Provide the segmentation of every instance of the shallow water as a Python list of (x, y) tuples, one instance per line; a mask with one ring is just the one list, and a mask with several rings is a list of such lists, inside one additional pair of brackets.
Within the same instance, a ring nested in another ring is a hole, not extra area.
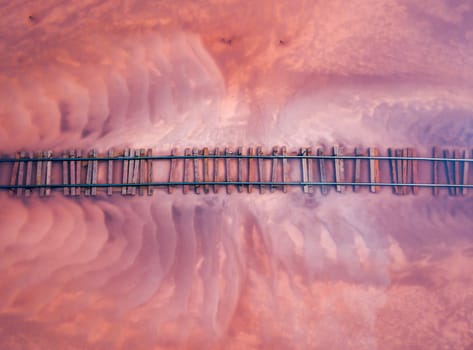
[[(177, 348), (254, 349), (377, 349), (468, 348), (473, 342), (472, 238), (473, 197), (432, 197), (428, 190), (416, 196), (393, 196), (387, 189), (378, 194), (363, 193), (307, 197), (296, 190), (289, 193), (193, 195), (155, 193), (153, 197), (124, 198), (120, 196), (72, 199), (57, 193), (51, 198), (16, 199), (0, 192), (0, 346), (5, 349), (172, 349)], [(0, 151), (6, 155), (21, 150), (151, 147), (159, 153), (188, 146), (286, 145), (292, 148), (337, 143), (384, 147), (413, 146), (425, 154), (434, 146), (473, 148), (473, 21), (473, 7), (466, 1), (429, 0), (423, 7), (406, 1), (261, 1), (253, 3), (234, 1), (86, 1), (71, 3), (54, 0), (0, 3)]]

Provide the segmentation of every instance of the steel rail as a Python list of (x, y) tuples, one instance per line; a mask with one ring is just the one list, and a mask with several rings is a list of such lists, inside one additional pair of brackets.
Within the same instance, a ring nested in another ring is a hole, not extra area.
[(131, 160), (135, 160), (139, 159), (144, 160), (161, 160), (184, 159), (224, 159), (228, 158), (233, 159), (316, 159), (339, 159), (354, 160), (358, 159), (363, 160), (407, 160), (430, 161), (452, 161), (473, 163), (473, 158), (459, 158), (423, 157), (413, 157), (371, 156), (367, 156), (345, 155), (341, 156), (329, 155), (238, 155), (234, 154), (224, 155), (194, 155), (174, 155), (138, 156), (94, 157), (60, 157), (42, 158), (34, 157), (30, 158), (26, 157), (22, 158), (0, 158), (0, 163), (11, 163), (31, 161), (37, 161), (44, 162), (49, 161), (53, 162), (68, 161), (86, 161)]
[(412, 187), (435, 188), (473, 188), (473, 184), (453, 184), (413, 183), (394, 183), (372, 182), (313, 182), (315, 181), (305, 182), (296, 181), (286, 182), (256, 181), (208, 181), (205, 182), (201, 181), (174, 181), (168, 182), (165, 181), (161, 182), (127, 183), (126, 184), (114, 183), (70, 184), (42, 184), (20, 185), (0, 185), (0, 189), (21, 189), (48, 188), (60, 188), (79, 187), (83, 188), (96, 187), (139, 187), (152, 186), (159, 187), (193, 185), (193, 186), (214, 185), (240, 185), (244, 186), (253, 185), (280, 186), (334, 186), (338, 185), (351, 186), (377, 186), (386, 187), (403, 186)]

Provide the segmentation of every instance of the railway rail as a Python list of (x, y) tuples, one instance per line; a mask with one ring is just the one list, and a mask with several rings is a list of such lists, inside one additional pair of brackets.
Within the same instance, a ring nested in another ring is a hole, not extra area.
[(197, 194), (217, 193), (222, 188), (230, 195), (233, 191), (252, 193), (255, 189), (260, 193), (279, 191), (287, 192), (289, 188), (298, 187), (305, 193), (312, 194), (318, 189), (324, 196), (331, 190), (343, 194), (349, 187), (355, 192), (363, 190), (375, 193), (388, 186), (395, 195), (417, 194), (420, 190), (429, 188), (436, 197), (442, 191), (452, 196), (465, 196), (472, 187), (473, 149), (442, 149), (434, 147), (430, 156), (419, 156), (414, 148), (388, 148), (383, 156), (377, 147), (357, 147), (351, 153), (342, 145), (335, 145), (331, 148), (321, 147), (304, 147), (290, 152), (285, 146), (274, 146), (267, 152), (262, 147), (212, 148), (186, 148), (181, 153), (175, 148), (167, 155), (153, 155), (152, 149), (127, 149), (119, 151), (111, 149), (101, 154), (95, 149), (85, 152), (78, 149), (53, 154), (52, 150), (36, 152), (19, 152), (13, 157), (0, 157), (0, 189), (19, 197), (30, 197), (35, 191), (41, 197), (49, 197), (52, 191), (60, 191), (66, 196), (77, 197), (82, 196), (111, 195), (117, 192), (125, 196), (152, 195), (155, 190), (162, 189), (170, 193), (179, 188), (185, 193), (192, 191)]

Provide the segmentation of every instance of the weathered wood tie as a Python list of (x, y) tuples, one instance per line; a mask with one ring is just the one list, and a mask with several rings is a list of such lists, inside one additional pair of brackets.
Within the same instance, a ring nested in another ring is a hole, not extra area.
[[(418, 161), (416, 160), (412, 160), (412, 177), (411, 181), (414, 185), (415, 184), (418, 182)], [(410, 148), (410, 152), (413, 158), (415, 158), (417, 157), (417, 153), (415, 149), (414, 148)], [(418, 194), (419, 188), (420, 187), (414, 186), (412, 188), (412, 192), (414, 195)]]
[[(390, 158), (389, 163), (390, 167), (391, 183), (396, 184), (398, 183), (398, 179), (397, 164), (395, 157), (396, 157), (396, 151), (391, 148), (388, 148), (388, 155)], [(399, 187), (397, 186), (393, 186), (391, 191), (395, 194), (399, 194)]]
[[(335, 174), (336, 190), (338, 192), (342, 192), (346, 189), (344, 185), (340, 185), (341, 182), (345, 182), (344, 166), (344, 162), (343, 159), (339, 158), (334, 158)], [(338, 157), (343, 156), (343, 147), (336, 145), (333, 148), (333, 153), (335, 157)]]
[(44, 186), (46, 183), (47, 163), (47, 162), (43, 160), (45, 159), (47, 159), (47, 153), (46, 151), (42, 151), (41, 159), (42, 158), (43, 159), (41, 162), (42, 163), (41, 167), (40, 180), (39, 184), (43, 186), (41, 188), (40, 186), (39, 193), (40, 197), (42, 197), (46, 195), (46, 187)]
[(135, 157), (133, 170), (132, 183), (136, 186), (131, 186), (131, 194), (134, 195), (136, 194), (137, 190), (137, 185), (139, 184), (140, 164), (140, 159), (139, 161), (140, 154), (140, 150), (136, 149), (134, 153)]
[[(62, 170), (63, 170), (62, 174), (63, 180), (63, 184), (68, 185), (69, 183), (69, 165), (67, 160), (63, 160), (62, 165)], [(70, 193), (70, 188), (66, 186), (65, 186), (63, 190), (63, 194), (67, 197)], [(70, 155), (66, 152), (63, 153), (63, 158), (68, 158), (69, 156)]]
[(145, 189), (144, 185), (146, 182), (145, 176), (146, 172), (146, 168), (145, 165), (147, 162), (144, 158), (146, 155), (146, 150), (144, 149), (140, 149), (139, 169), (139, 178), (138, 183), (140, 184), (139, 189), (139, 195), (143, 197)]
[[(110, 159), (106, 162), (108, 163), (107, 172), (107, 184), (113, 184), (113, 161), (114, 160)], [(113, 188), (114, 187), (110, 186), (108, 187), (107, 188), (107, 195), (112, 195), (113, 193)], [(114, 150), (112, 149), (111, 148), (108, 152), (108, 157), (110, 158), (114, 157)]]
[[(184, 151), (184, 156), (185, 154), (186, 158), (184, 158), (183, 173), (183, 182), (186, 183), (189, 182), (189, 178), (188, 174), (189, 168), (188, 170), (189, 164), (189, 160), (191, 160), (187, 157), (191, 155), (191, 152), (189, 148), (186, 148)], [(182, 187), (183, 193), (186, 194), (188, 193), (188, 186), (189, 185), (185, 184)]]
[(220, 154), (219, 148), (215, 148), (214, 153), (213, 172), (213, 180), (214, 184), (213, 187), (213, 191), (214, 193), (218, 193), (219, 189), (218, 185), (215, 183), (218, 181), (219, 175), (219, 158), (217, 158)]
[[(24, 160), (25, 156), (25, 152), (20, 152), (20, 159), (18, 173), (17, 184), (20, 185), (24, 185), (24, 172), (25, 164)], [(23, 189), (22, 187), (18, 187), (16, 193), (18, 197), (23, 195)]]
[(51, 192), (51, 187), (48, 186), (51, 185), (51, 178), (52, 164), (51, 160), (49, 160), (52, 156), (52, 151), (47, 151), (46, 153), (45, 151), (44, 157), (48, 159), (46, 163), (46, 167), (45, 182), (46, 186), (45, 193), (46, 196), (49, 196)]
[(301, 162), (302, 177), (303, 187), (303, 192), (305, 193), (309, 193), (309, 185), (306, 184), (309, 182), (308, 163), (308, 159), (303, 157), (308, 156), (308, 152), (307, 148), (301, 148), (300, 153), (301, 157), (302, 155)]
[[(82, 150), (78, 149), (80, 150), (76, 150), (76, 158), (78, 158), (78, 160), (76, 162), (76, 177), (75, 175), (76, 184), (81, 184), (82, 182), (82, 162), (80, 159), (82, 156)], [(80, 196), (82, 190), (84, 189), (79, 186), (76, 186), (76, 192), (75, 190), (76, 196)]]
[[(454, 181), (456, 185), (462, 185), (461, 184), (461, 163), (458, 161), (454, 161)], [(453, 158), (456, 159), (460, 159), (461, 155), (459, 150), (453, 150)], [(461, 193), (461, 188), (458, 186), (459, 187), (454, 187), (455, 193), (455, 195), (460, 195)]]
[(375, 185), (375, 184), (379, 182), (379, 160), (372, 157), (378, 157), (378, 149), (376, 148), (369, 148), (368, 150), (368, 154), (370, 158), (369, 162), (370, 182), (370, 191), (374, 193), (378, 191), (379, 187)]
[[(25, 185), (28, 186), (33, 185), (32, 184), (33, 168), (33, 161), (31, 160), (34, 156), (34, 153), (32, 152), (28, 152), (27, 155), (29, 160), (27, 161), (26, 170), (26, 178)], [(26, 187), (28, 188), (25, 189), (25, 196), (27, 197), (31, 196), (32, 191), (31, 188)]]
[[(455, 176), (454, 161), (445, 160), (444, 162), (444, 166), (446, 178), (448, 184), (451, 185), (455, 183)], [(446, 160), (447, 159), (451, 157), (450, 151), (448, 150), (444, 150), (443, 152), (443, 156)], [(448, 189), (449, 194), (454, 196), (455, 194), (455, 187), (449, 186)]]
[[(396, 149), (395, 151), (396, 165), (396, 172), (397, 178), (396, 183), (398, 184), (402, 184), (404, 183), (403, 172), (403, 166), (402, 159), (400, 159), (402, 156), (402, 150), (400, 149)], [(403, 186), (396, 186), (397, 188), (397, 194), (401, 195), (405, 193), (404, 192)]]
[[(257, 158), (258, 178), (258, 182), (260, 182), (260, 183), (264, 181), (264, 177), (263, 158), (260, 157), (263, 156), (263, 152), (261, 147), (257, 147), (256, 151), (258, 158)], [(262, 184), (260, 184), (259, 189), (261, 194), (265, 193), (265, 186)]]
[[(88, 160), (87, 162), (86, 175), (86, 184), (89, 185), (93, 184), (92, 183), (92, 160)], [(88, 186), (85, 189), (85, 196), (90, 196), (91, 192), (91, 188), (92, 187)], [(88, 154), (88, 157), (91, 157), (92, 153), (90, 151)]]
[[(72, 186), (76, 184), (76, 161), (74, 160), (70, 160), (69, 162), (68, 160), (69, 166), (69, 178), (71, 186), (70, 188), (70, 195), (75, 197), (76, 193), (76, 187)], [(76, 154), (74, 150), (70, 150), (69, 153), (69, 157), (71, 158), (75, 158)]]
[(248, 193), (252, 193), (252, 187), (251, 183), (255, 178), (255, 165), (254, 167), (255, 162), (254, 155), (254, 150), (251, 146), (248, 150), (248, 154), (250, 157), (247, 161), (248, 170), (247, 179), (248, 183), (249, 183), (247, 187)]
[[(320, 181), (322, 184), (320, 187), (321, 193), (324, 195), (328, 194), (329, 190), (327, 186), (323, 184), (327, 182), (327, 177), (325, 163), (325, 159), (323, 158), (319, 158), (319, 167)], [(318, 156), (323, 156), (324, 152), (322, 148), (318, 148), (317, 153)]]
[(128, 161), (127, 157), (129, 157), (129, 153), (128, 149), (125, 149), (123, 155), (123, 156), (125, 159), (123, 160), (122, 175), (122, 184), (123, 184), (121, 192), (123, 196), (127, 194), (127, 186), (124, 186), (127, 184), (128, 180)]
[[(148, 186), (147, 190), (148, 196), (151, 196), (153, 193), (153, 186), (151, 185), (153, 181), (153, 166), (152, 159), (148, 158), (147, 161), (147, 182)], [(148, 157), (152, 157), (152, 149), (148, 149), (147, 151), (147, 155)]]
[(356, 147), (354, 151), (355, 155), (354, 166), (354, 178), (353, 180), (355, 184), (353, 186), (353, 192), (357, 192), (359, 186), (355, 185), (361, 181), (361, 160), (359, 157), (364, 155), (364, 153), (360, 148)]
[[(433, 158), (435, 159), (432, 163), (433, 168), (432, 169), (432, 183), (435, 185), (439, 184), (440, 168), (440, 162), (439, 158), (441, 157), (440, 151), (438, 147), (434, 147), (433, 150)], [(439, 187), (435, 186), (432, 188), (432, 192), (434, 196), (438, 196), (439, 194)]]
[[(174, 180), (174, 176), (176, 169), (176, 160), (175, 158), (171, 158), (170, 163), (169, 174), (168, 179), (168, 183), (172, 183), (176, 180)], [(168, 186), (168, 192), (170, 195), (173, 191), (174, 186), (170, 184)], [(177, 153), (177, 149), (175, 148), (174, 147), (171, 151), (171, 156), (175, 156)]]
[[(193, 161), (193, 171), (194, 177), (193, 175), (194, 182), (199, 182), (199, 160), (198, 158), (194, 158)], [(194, 184), (194, 190), (196, 194), (200, 194), (200, 185), (196, 184), (195, 186)], [(193, 156), (197, 156), (199, 155), (199, 151), (197, 148), (193, 148), (192, 153)]]
[[(18, 182), (18, 175), (19, 163), (20, 153), (16, 153), (15, 157), (15, 161), (13, 164), (10, 177), (10, 186), (15, 186)], [(12, 187), (12, 194), (14, 190)]]
[(275, 146), (274, 146), (272, 150), (272, 155), (273, 157), (271, 161), (271, 177), (270, 182), (272, 183), (270, 186), (270, 192), (274, 192), (276, 188), (277, 187), (273, 184), (277, 181), (277, 169), (278, 161), (277, 156), (279, 151), (279, 147)]
[[(469, 162), (463, 162), (462, 184), (462, 185), (466, 185), (468, 184), (469, 168)], [(470, 159), (468, 150), (463, 150), (463, 158), (466, 159)], [(462, 195), (466, 195), (468, 191), (469, 190), (465, 187), (462, 187)], [(472, 158), (473, 156), (473, 151), (472, 153)]]
[(232, 154), (233, 153), (231, 149), (229, 148), (225, 148), (225, 156), (226, 154), (225, 161), (225, 181), (227, 182), (226, 187), (227, 194), (231, 194), (232, 192), (232, 186), (227, 183), (231, 181), (231, 167), (230, 169), (231, 164), (230, 162), (231, 158), (229, 158)]
[(282, 161), (282, 168), (281, 172), (282, 182), (285, 184), (282, 186), (282, 190), (285, 194), (287, 191), (287, 185), (284, 183), (286, 183), (288, 178), (287, 175), (288, 166), (287, 163), (287, 157), (286, 159), (287, 154), (287, 150), (286, 146), (282, 146), (281, 149), (281, 155), (283, 156)]
[[(241, 183), (243, 180), (243, 158), (238, 158), (237, 163), (237, 181)], [(243, 155), (243, 151), (242, 147), (238, 147), (237, 150), (237, 154), (238, 156), (242, 156)], [(243, 186), (238, 184), (237, 189), (239, 193), (243, 192)]]
[(209, 169), (209, 159), (208, 157), (209, 153), (209, 149), (206, 147), (204, 147), (202, 152), (204, 157), (203, 160), (203, 173), (204, 189), (204, 193), (209, 193), (209, 184), (206, 183), (210, 180)]
[[(309, 183), (312, 183), (314, 181), (313, 170), (313, 162), (311, 158), (307, 158), (307, 163), (308, 179)], [(308, 147), (306, 152), (308, 157), (312, 156), (312, 148)], [(313, 187), (313, 185), (309, 185), (308, 189), (310, 194), (314, 192)]]

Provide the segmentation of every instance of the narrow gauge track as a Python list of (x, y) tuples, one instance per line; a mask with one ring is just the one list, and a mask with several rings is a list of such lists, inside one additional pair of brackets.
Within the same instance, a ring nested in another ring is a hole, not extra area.
[(180, 154), (177, 149), (172, 149), (169, 155), (153, 155), (151, 149), (126, 149), (118, 152), (112, 149), (100, 155), (95, 149), (88, 152), (72, 150), (53, 156), (53, 151), (29, 152), (18, 152), (14, 158), (0, 157), (0, 189), (10, 191), (12, 195), (30, 197), (35, 190), (41, 198), (50, 196), (52, 190), (60, 190), (66, 196), (96, 196), (98, 191), (108, 195), (119, 193), (123, 195), (152, 195), (155, 189), (163, 189), (170, 194), (178, 187), (185, 193), (217, 193), (222, 187), (230, 195), (233, 191), (250, 193), (255, 189), (261, 193), (279, 191), (287, 192), (289, 187), (300, 187), (304, 193), (313, 194), (317, 187), (324, 196), (332, 189), (341, 194), (349, 187), (355, 192), (365, 189), (375, 194), (385, 187), (390, 187), (395, 195), (417, 194), (419, 190), (429, 188), (436, 197), (442, 190), (453, 196), (468, 194), (468, 189), (473, 188), (470, 169), (473, 159), (473, 150), (443, 149), (434, 146), (431, 156), (419, 156), (414, 148), (388, 148), (383, 156), (376, 147), (356, 148), (349, 154), (344, 146), (335, 145), (329, 149), (322, 147), (314, 148), (301, 148), (296, 151), (288, 151), (286, 147), (276, 146), (266, 153), (262, 147), (211, 149), (187, 148)]

